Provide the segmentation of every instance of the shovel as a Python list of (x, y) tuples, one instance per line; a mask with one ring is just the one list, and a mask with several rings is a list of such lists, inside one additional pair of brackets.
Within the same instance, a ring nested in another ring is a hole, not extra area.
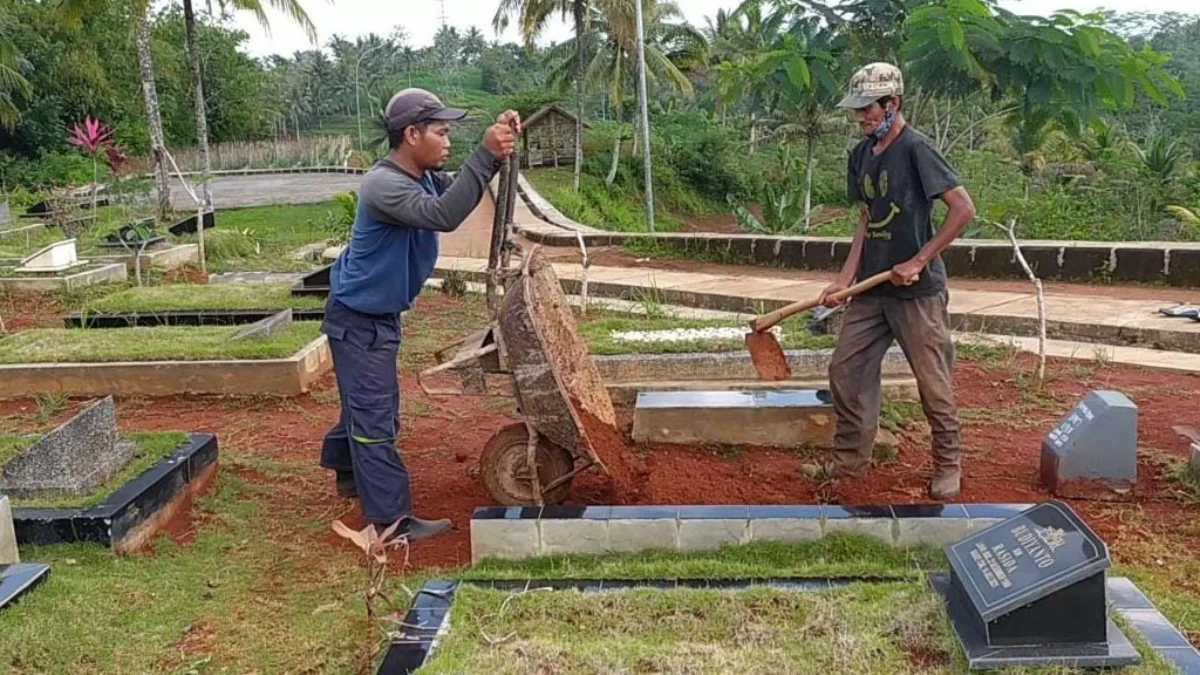
[[(818, 307), (819, 295), (810, 300), (799, 301), (758, 317), (750, 322), (751, 332), (746, 334), (745, 342), (755, 368), (760, 379), (770, 381), (787, 380), (791, 374), (790, 367), (779, 343), (769, 329), (790, 316)], [(829, 297), (841, 301), (862, 293), (889, 280), (892, 271), (887, 269)]]

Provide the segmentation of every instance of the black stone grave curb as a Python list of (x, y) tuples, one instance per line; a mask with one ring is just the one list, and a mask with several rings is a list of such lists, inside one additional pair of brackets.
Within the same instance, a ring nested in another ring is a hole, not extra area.
[(661, 549), (689, 552), (754, 541), (812, 541), (840, 532), (871, 536), (893, 546), (924, 544), (942, 547), (1026, 511), (1033, 504), (918, 504), (845, 506), (829, 505), (701, 505), (477, 507), (471, 519), (472, 560), (476, 562), (487, 557), (515, 559), (554, 554), (596, 554)]
[[(250, 324), (273, 316), (286, 308), (273, 309), (225, 310), (177, 310), (154, 312), (101, 313), (70, 313), (63, 318), (64, 328), (94, 328), (98, 329), (115, 328), (171, 326), (229, 326)], [(293, 309), (293, 321), (321, 321), (324, 317), (324, 309)]]
[(186, 442), (167, 457), (124, 484), (98, 505), (82, 509), (13, 508), (13, 518), (18, 544), (43, 545), (73, 543), (96, 543), (109, 548), (118, 546), (122, 540), (187, 489), (190, 483), (216, 462), (219, 453), (217, 438), (211, 434), (191, 434)]
[(1171, 663), (1183, 675), (1200, 675), (1200, 653), (1136, 586), (1130, 579), (1122, 577), (1112, 577), (1107, 580), (1108, 599), (1111, 606), (1147, 644), (1160, 658)]
[(0, 610), (14, 603), (24, 595), (43, 582), (49, 574), (50, 568), (48, 564), (42, 563), (17, 563), (8, 565), (0, 565)]
[[(742, 590), (759, 587), (796, 591), (818, 591), (860, 583), (885, 583), (911, 581), (916, 577), (786, 577), (782, 578), (711, 579), (695, 578), (667, 579), (645, 579), (465, 580), (459, 581), (431, 580), (419, 591), (404, 618), (402, 627), (393, 638), (376, 675), (411, 675), (426, 663), (444, 634), (448, 631), (450, 615), (458, 587), (466, 585), (515, 593), (527, 592), (534, 589), (573, 590), (589, 593), (646, 588), (662, 590), (694, 589)], [(1182, 675), (1200, 675), (1200, 654), (1154, 606), (1128, 578), (1116, 577), (1107, 580), (1108, 603), (1132, 626), (1159, 657), (1173, 664)]]

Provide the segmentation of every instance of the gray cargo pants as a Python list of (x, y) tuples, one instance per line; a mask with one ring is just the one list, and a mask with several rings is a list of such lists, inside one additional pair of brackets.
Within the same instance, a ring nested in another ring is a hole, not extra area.
[(931, 427), (933, 460), (936, 468), (958, 468), (960, 461), (960, 432), (952, 382), (954, 350), (949, 327), (948, 292), (939, 295), (910, 299), (876, 296), (861, 296), (852, 300), (847, 308), (830, 368), (831, 392), (837, 419), (835, 441), (835, 476), (861, 475), (870, 465), (881, 405), (881, 364), (894, 338), (903, 350), (915, 376), (923, 409)]

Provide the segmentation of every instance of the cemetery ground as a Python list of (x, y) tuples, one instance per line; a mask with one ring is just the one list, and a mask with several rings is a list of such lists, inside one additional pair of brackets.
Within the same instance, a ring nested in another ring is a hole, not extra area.
[[(923, 571), (946, 569), (944, 555), (932, 548), (894, 549), (871, 540), (840, 536), (800, 545), (760, 543), (702, 554), (647, 553), (605, 559), (575, 556), (470, 565), (469, 522), (474, 507), (493, 503), (477, 476), (478, 455), (488, 437), (514, 420), (510, 399), (424, 396), (414, 378), (437, 350), (484, 323), (482, 300), (428, 291), (405, 319), (400, 363), (403, 425), (400, 447), (412, 472), (414, 500), (423, 515), (453, 518), (455, 530), (392, 557), (388, 588), (399, 607), (429, 578), (750, 578), (860, 575), (903, 578), (895, 583), (860, 585), (821, 593), (682, 591), (604, 595), (525, 593), (508, 600), (491, 592), (467, 588), (451, 614), (454, 631), (429, 665), (430, 672), (460, 672), (466, 662), (481, 672), (609, 672), (620, 668), (667, 672), (701, 661), (718, 673), (749, 664), (774, 664), (794, 672), (960, 672), (965, 665), (935, 597), (922, 583)], [(315, 466), (320, 440), (339, 412), (331, 373), (312, 393), (300, 397), (116, 397), (122, 432), (211, 432), (221, 440), (221, 468), (212, 486), (142, 554), (126, 558), (92, 545), (22, 546), (22, 558), (52, 563), (50, 581), (0, 615), (0, 668), (16, 672), (345, 672), (355, 669), (366, 637), (363, 558), (329, 528), (334, 519), (361, 528), (356, 502), (335, 497), (330, 474)], [(1012, 351), (961, 345), (955, 386), (964, 424), (964, 502), (1034, 503), (1049, 497), (1036, 481), (1043, 433), (1085, 392), (1098, 388), (1122, 390), (1139, 404), (1139, 483), (1133, 494), (1109, 500), (1069, 500), (1111, 548), (1116, 563), (1110, 574), (1131, 577), (1194, 644), (1200, 644), (1200, 486), (1184, 471), (1184, 445), (1170, 429), (1174, 424), (1200, 425), (1200, 410), (1182, 403), (1200, 397), (1200, 377), (1093, 362), (1052, 361), (1046, 386), (1031, 383), (1032, 359)], [(567, 503), (714, 504), (812, 504), (830, 496), (800, 468), (821, 455), (813, 450), (647, 445), (634, 448), (649, 470), (639, 495), (616, 495), (597, 471), (577, 477)], [(928, 433), (916, 404), (888, 403), (882, 424), (900, 437), (896, 450), (881, 453), (869, 478), (845, 486), (837, 496), (845, 503), (922, 503), (929, 468)], [(0, 304), (12, 331), (61, 325), (61, 315), (90, 306), (151, 309), (150, 293), (169, 305), (172, 289), (163, 286), (100, 297), (104, 290), (48, 296), (5, 295)], [(88, 402), (42, 396), (0, 402), (0, 434), (45, 433)], [(246, 286), (236, 300), (213, 287), (194, 287), (216, 307), (281, 295), (277, 288)], [(603, 345), (602, 325), (628, 327), (634, 320), (604, 315), (585, 325), (595, 348)], [(1170, 673), (1151, 658), (1129, 673)], [(744, 617), (732, 635), (719, 630)], [(631, 419), (618, 420), (627, 435)]]

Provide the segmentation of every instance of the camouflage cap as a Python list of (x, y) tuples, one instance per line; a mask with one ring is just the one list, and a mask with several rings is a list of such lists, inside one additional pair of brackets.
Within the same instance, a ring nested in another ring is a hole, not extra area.
[(884, 97), (903, 95), (903, 77), (900, 69), (890, 63), (878, 62), (863, 67), (851, 77), (848, 94), (837, 106), (842, 108), (857, 109), (863, 108)]

